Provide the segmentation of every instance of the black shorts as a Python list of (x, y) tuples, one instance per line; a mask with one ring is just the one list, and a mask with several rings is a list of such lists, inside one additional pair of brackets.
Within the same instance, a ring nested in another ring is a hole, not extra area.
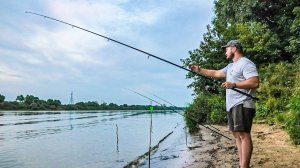
[(255, 116), (255, 109), (243, 107), (243, 103), (232, 108), (231, 109), (227, 114), (228, 116), (228, 120), (229, 130), (233, 132), (246, 132), (250, 133), (254, 116)]

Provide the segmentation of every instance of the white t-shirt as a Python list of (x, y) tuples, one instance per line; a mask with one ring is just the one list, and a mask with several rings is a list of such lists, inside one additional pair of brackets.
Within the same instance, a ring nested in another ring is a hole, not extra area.
[[(242, 57), (236, 62), (230, 63), (224, 68), (220, 70), (226, 74), (226, 81), (229, 82), (235, 82), (233, 83), (244, 81), (252, 77), (258, 76), (257, 68), (256, 67), (254, 63), (250, 60), (248, 58)], [(244, 103), (244, 107), (251, 108), (255, 108), (255, 102), (249, 97), (245, 95), (239, 93), (231, 89), (226, 89), (226, 110), (229, 111), (233, 107), (240, 104)], [(256, 89), (240, 89), (236, 88), (236, 89), (249, 94), (253, 96), (255, 96)]]

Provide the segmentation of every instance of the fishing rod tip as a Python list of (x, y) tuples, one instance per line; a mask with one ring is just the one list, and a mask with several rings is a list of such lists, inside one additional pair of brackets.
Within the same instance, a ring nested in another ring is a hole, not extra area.
[(35, 14), (33, 12), (29, 11), (25, 11), (26, 14)]

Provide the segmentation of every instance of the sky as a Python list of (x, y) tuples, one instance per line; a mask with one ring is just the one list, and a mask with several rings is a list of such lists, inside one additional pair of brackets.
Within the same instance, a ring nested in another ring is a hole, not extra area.
[(4, 1), (0, 0), (0, 94), (4, 95), (7, 101), (14, 101), (18, 95), (33, 95), (43, 100), (52, 99), (60, 100), (64, 104), (69, 104), (72, 91), (74, 102), (92, 101), (121, 104), (149, 104), (149, 101), (124, 89), (130, 88), (148, 96), (154, 94), (178, 106), (185, 106), (193, 101), (192, 90), (186, 87), (193, 81), (186, 78), (186, 71), (133, 50), (81, 30), (41, 17), (25, 13), (25, 11), (35, 12), (62, 20), (123, 42), (180, 65), (182, 65), (181, 59), (189, 57), (188, 52), (198, 48), (208, 25), (213, 17), (213, 1), (201, 0), (110, 0), (25, 0)]

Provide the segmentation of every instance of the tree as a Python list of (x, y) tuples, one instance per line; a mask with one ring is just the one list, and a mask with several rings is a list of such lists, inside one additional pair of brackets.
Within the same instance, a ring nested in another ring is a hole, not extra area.
[(5, 96), (0, 94), (0, 103), (3, 103), (5, 100)]
[[(256, 22), (261, 24), (276, 36), (278, 41), (271, 42), (271, 45), (277, 46), (279, 60), (276, 61), (286, 60), (291, 62), (297, 57), (297, 53), (290, 50), (289, 46), (297, 44), (298, 47), (300, 38), (299, 35), (294, 37), (295, 33), (293, 30), (295, 26), (292, 25), (297, 25), (296, 27), (299, 27), (299, 13), (300, 1), (292, 0), (283, 1), (277, 0), (265, 0), (261, 1), (251, 0), (238, 0), (234, 1), (226, 0), (220, 0), (215, 2), (215, 11), (216, 17), (213, 24), (221, 35), (235, 35), (233, 34), (228, 34), (224, 33), (224, 29), (228, 29), (229, 27), (233, 26), (238, 23), (252, 23)], [(294, 41), (297, 37), (298, 42)], [(262, 45), (266, 44), (262, 42), (261, 45)]]
[(19, 95), (18, 97), (17, 95), (16, 101), (23, 102), (24, 102), (25, 99), (23, 95)]
[[(235, 1), (225, 0), (215, 1), (215, 16), (211, 24), (207, 26), (207, 33), (204, 33), (203, 40), (200, 44), (199, 48), (189, 52), (190, 57), (182, 61), (185, 67), (191, 64), (200, 64), (203, 68), (216, 69), (222, 68), (228, 63), (223, 56), (224, 52), (220, 47), (232, 39), (239, 39), (244, 46), (245, 53), (258, 67), (273, 63), (277, 63), (286, 60), (291, 62), (300, 55), (300, 30), (299, 26), (300, 22), (300, 1), (295, 1), (291, 0), (287, 1), (269, 0), (260, 1), (250, 0), (239, 0)], [(216, 90), (219, 83), (198, 76), (188, 72), (187, 78), (192, 78), (195, 80), (187, 87), (193, 88), (196, 95), (206, 92), (205, 86), (209, 85)]]
[(61, 106), (61, 102), (58, 100), (48, 99), (47, 101), (47, 105), (54, 107), (56, 107)]
[(55, 106), (61, 106), (61, 101), (59, 100), (54, 100), (53, 102)]
[(300, 22), (300, 7), (295, 7), (293, 11), (293, 14), (296, 15), (295, 19), (293, 21), (291, 28), (291, 33), (293, 33), (289, 41), (289, 44), (291, 45), (286, 46), (286, 50), (294, 55), (298, 58), (300, 58), (300, 26), (299, 28)]
[(32, 95), (26, 95), (26, 97), (24, 99), (24, 103), (28, 105), (32, 104), (33, 103), (37, 103), (39, 100), (39, 98)]
[[(300, 125), (299, 121), (300, 115), (297, 105), (300, 99), (299, 92), (295, 92), (299, 86), (294, 84), (299, 83), (299, 78), (295, 78), (295, 74), (299, 75), (300, 47), (300, 0), (289, 0), (285, 1), (275, 0), (238, 0), (234, 1), (228, 0), (215, 0), (215, 16), (210, 25), (207, 26), (207, 33), (204, 34), (203, 40), (200, 44), (199, 48), (189, 52), (190, 57), (182, 61), (185, 67), (191, 64), (197, 64), (204, 68), (213, 69), (219, 69), (228, 64), (224, 57), (224, 51), (220, 48), (230, 40), (235, 39), (240, 40), (244, 47), (245, 56), (250, 58), (258, 67), (260, 74), (261, 82), (261, 86), (257, 93), (260, 98), (260, 104), (257, 109), (257, 114), (258, 118), (262, 117), (268, 123), (274, 124), (274, 122), (284, 123), (292, 138), (299, 144), (300, 130), (299, 132)], [(215, 109), (214, 104), (220, 101), (214, 101), (214, 95), (210, 95), (206, 94), (205, 86), (208, 85), (218, 91), (217, 93), (223, 93), (224, 89), (222, 90), (215, 89), (219, 83), (188, 73), (186, 77), (195, 79), (188, 87), (193, 88), (196, 95), (194, 102), (191, 105), (186, 114), (192, 113), (197, 115), (197, 112), (205, 112), (204, 115), (199, 115), (204, 122), (204, 117), (208, 117), (207, 110), (213, 114), (218, 112), (211, 112)], [(215, 118), (216, 115), (210, 115), (211, 121), (220, 121), (224, 118)], [(206, 99), (200, 99), (205, 95)], [(210, 101), (215, 103), (210, 104)], [(291, 96), (293, 92), (295, 95)]]

